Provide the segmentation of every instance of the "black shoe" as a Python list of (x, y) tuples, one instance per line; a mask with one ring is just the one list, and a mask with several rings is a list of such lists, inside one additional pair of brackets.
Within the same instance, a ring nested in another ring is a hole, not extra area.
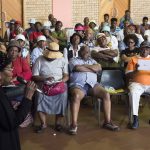
[(133, 122), (131, 128), (133, 129), (137, 129), (139, 126), (138, 116), (134, 115), (133, 118)]
[(55, 130), (59, 132), (62, 132), (63, 130), (63, 126), (60, 124), (56, 124), (55, 126)]
[(36, 130), (35, 128), (35, 132), (37, 133), (41, 133), (45, 131), (44, 130), (46, 129), (46, 127), (40, 126), (39, 127), (38, 126)]

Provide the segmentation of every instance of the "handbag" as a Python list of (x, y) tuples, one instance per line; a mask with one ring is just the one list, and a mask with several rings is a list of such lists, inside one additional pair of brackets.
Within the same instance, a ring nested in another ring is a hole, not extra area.
[(48, 96), (53, 96), (64, 93), (66, 91), (66, 87), (64, 82), (60, 82), (52, 84), (51, 85), (44, 83), (42, 89), (44, 94)]

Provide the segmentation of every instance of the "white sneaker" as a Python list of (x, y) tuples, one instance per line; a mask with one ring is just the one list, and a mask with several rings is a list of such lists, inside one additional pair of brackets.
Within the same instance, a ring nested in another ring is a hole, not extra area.
[(73, 127), (72, 124), (69, 129), (69, 134), (74, 135), (78, 134), (77, 133), (77, 129), (78, 127), (77, 126)]

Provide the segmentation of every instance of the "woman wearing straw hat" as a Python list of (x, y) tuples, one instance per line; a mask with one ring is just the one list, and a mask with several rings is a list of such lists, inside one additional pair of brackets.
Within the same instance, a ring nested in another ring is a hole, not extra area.
[[(53, 42), (49, 44), (45, 51), (44, 49), (43, 55), (38, 58), (33, 67), (33, 79), (38, 83), (39, 87), (43, 89), (43, 94), (39, 93), (38, 98), (38, 104), (37, 111), (38, 111), (41, 122), (41, 126), (37, 129), (37, 133), (41, 132), (42, 131), (47, 127), (46, 119), (46, 115), (49, 114), (56, 114), (55, 124), (55, 128), (58, 132), (62, 129), (61, 120), (65, 112), (66, 107), (67, 103), (67, 91), (65, 82), (67, 82), (69, 78), (68, 75), (68, 65), (63, 57), (63, 55), (59, 50), (59, 46), (57, 43)], [(60, 89), (61, 91), (62, 92), (58, 91), (58, 93), (48, 93), (49, 91), (45, 91), (45, 85), (50, 87), (50, 91), (53, 90), (55, 85), (58, 83), (63, 84), (62, 88)]]

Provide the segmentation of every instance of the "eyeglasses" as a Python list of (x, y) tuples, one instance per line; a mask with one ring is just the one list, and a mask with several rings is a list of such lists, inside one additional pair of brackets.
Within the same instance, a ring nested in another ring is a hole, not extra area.
[(136, 42), (128, 41), (129, 45), (131, 43), (132, 44)]

